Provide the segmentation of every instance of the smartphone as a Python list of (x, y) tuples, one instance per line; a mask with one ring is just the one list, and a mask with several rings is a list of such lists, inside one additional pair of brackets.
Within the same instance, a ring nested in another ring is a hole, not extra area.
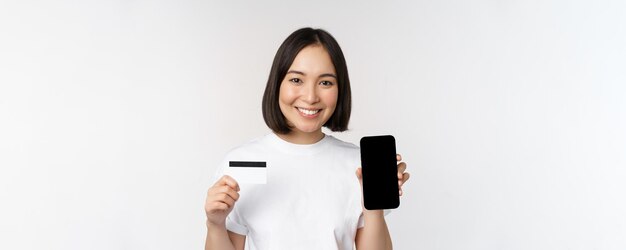
[(360, 145), (364, 207), (369, 210), (392, 209), (399, 207), (400, 202), (397, 173), (397, 164), (395, 142), (395, 138), (390, 135), (384, 135), (382, 136), (371, 136), (363, 137), (360, 141)]

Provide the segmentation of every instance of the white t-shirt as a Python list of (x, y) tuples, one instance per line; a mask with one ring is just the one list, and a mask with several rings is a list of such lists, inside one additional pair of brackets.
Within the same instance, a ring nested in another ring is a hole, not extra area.
[(289, 143), (272, 133), (247, 143), (230, 151), (214, 176), (214, 181), (222, 176), (230, 161), (265, 161), (267, 165), (267, 184), (240, 184), (240, 197), (226, 220), (226, 229), (235, 233), (247, 236), (247, 246), (252, 250), (334, 249), (341, 250), (353, 249), (357, 229), (363, 226), (361, 194), (360, 185), (355, 173), (360, 164), (360, 155), (359, 148), (353, 144), (344, 142), (328, 135), (315, 144), (303, 145)]

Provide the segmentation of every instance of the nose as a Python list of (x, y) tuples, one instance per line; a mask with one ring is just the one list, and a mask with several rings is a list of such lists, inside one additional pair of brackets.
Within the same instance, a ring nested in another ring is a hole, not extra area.
[(319, 97), (317, 91), (317, 85), (315, 84), (309, 84), (303, 88), (302, 91), (303, 91), (301, 96), (304, 101), (310, 104), (313, 104), (319, 102)]

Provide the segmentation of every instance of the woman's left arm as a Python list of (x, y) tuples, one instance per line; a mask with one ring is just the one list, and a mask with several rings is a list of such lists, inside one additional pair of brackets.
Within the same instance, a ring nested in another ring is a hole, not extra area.
[(382, 249), (389, 250), (393, 249), (392, 244), (391, 238), (384, 217), (383, 210), (364, 210), (363, 215), (365, 222), (366, 226), (357, 230), (355, 241), (356, 249), (361, 250), (375, 249), (380, 250)]
[[(363, 215), (365, 226), (357, 230), (355, 241), (356, 247), (357, 250), (367, 250), (371, 249), (376, 250), (389, 250), (393, 249), (392, 242), (386, 222), (384, 218), (384, 214), (383, 210), (368, 210), (363, 207)], [(401, 162), (397, 165), (398, 171), (398, 175), (399, 195), (402, 196), (402, 185), (408, 180), (410, 176), (408, 172), (406, 172), (406, 163)], [(358, 168), (356, 174), (362, 186), (362, 177), (361, 168)], [(397, 154), (397, 161), (402, 161), (401, 155)]]

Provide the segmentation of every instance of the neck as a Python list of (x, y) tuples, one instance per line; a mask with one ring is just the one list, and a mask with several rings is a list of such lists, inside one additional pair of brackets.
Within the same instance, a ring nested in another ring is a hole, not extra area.
[(320, 130), (312, 132), (305, 132), (294, 130), (291, 131), (287, 134), (276, 134), (277, 136), (286, 141), (295, 144), (313, 144), (323, 139), (325, 135), (322, 133), (321, 128)]

